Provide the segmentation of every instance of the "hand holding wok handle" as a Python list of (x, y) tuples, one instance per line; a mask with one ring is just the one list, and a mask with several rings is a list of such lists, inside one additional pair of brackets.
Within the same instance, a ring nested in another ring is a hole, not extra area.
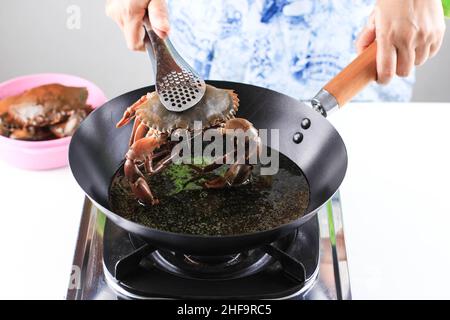
[(337, 106), (341, 107), (355, 96), (371, 82), (376, 80), (377, 76), (376, 61), (376, 55), (377, 47), (376, 42), (374, 42), (366, 49), (345, 68), (329, 82), (324, 87), (312, 100), (311, 102), (315, 110), (326, 116), (328, 112)]

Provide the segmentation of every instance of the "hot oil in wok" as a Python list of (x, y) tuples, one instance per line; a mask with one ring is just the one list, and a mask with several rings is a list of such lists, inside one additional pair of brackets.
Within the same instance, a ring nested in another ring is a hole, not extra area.
[[(259, 164), (254, 167), (252, 178), (248, 184), (235, 187), (215, 190), (203, 188), (204, 179), (191, 181), (197, 174), (191, 167), (182, 164), (178, 165), (172, 164), (160, 173), (147, 179), (154, 193), (160, 200), (160, 204), (153, 206), (142, 206), (135, 198), (123, 173), (121, 167), (113, 178), (110, 189), (110, 204), (113, 211), (127, 219), (155, 229), (183, 234), (206, 235), (233, 235), (268, 230), (297, 219), (304, 214), (309, 202), (309, 187), (305, 177), (296, 164), (280, 153), (279, 160), (280, 168), (277, 174), (270, 176), (261, 176)], [(222, 174), (228, 169), (225, 165), (213, 173)]]

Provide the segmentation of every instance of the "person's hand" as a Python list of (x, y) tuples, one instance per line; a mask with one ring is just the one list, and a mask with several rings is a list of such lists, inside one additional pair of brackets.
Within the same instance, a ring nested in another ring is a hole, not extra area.
[(365, 49), (376, 39), (377, 43), (377, 65), (378, 83), (387, 84), (395, 74), (402, 77), (408, 76), (414, 65), (419, 66), (437, 53), (441, 46), (445, 30), (445, 23), (441, 0), (378, 0), (367, 25), (361, 33), (356, 44), (359, 52)]
[(124, 33), (128, 47), (132, 50), (144, 50), (144, 37), (143, 20), (148, 9), (149, 18), (153, 29), (159, 37), (164, 38), (168, 35), (170, 26), (169, 23), (167, 8), (165, 0), (107, 0), (106, 7), (106, 14), (117, 23)]

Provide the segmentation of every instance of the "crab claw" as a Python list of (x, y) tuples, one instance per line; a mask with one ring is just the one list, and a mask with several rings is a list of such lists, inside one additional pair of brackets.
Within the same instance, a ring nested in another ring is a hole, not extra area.
[(139, 107), (148, 101), (148, 95), (144, 95), (136, 102), (131, 106), (126, 109), (123, 115), (123, 116), (116, 125), (117, 129), (127, 124), (135, 117), (136, 111)]
[(72, 136), (81, 123), (87, 116), (91, 110), (89, 109), (80, 109), (78, 110), (74, 110), (66, 121), (60, 123), (52, 126), (50, 126), (50, 130), (53, 134), (59, 138), (70, 136)]
[(205, 182), (205, 187), (209, 189), (218, 189), (230, 186), (237, 185), (243, 185), (248, 183), (250, 179), (252, 172), (253, 168), (251, 165), (239, 164), (235, 164), (230, 167), (223, 177), (221, 176), (218, 177)]
[(159, 204), (159, 200), (158, 199), (154, 197), (149, 186), (143, 177), (139, 177), (136, 181), (135, 183), (131, 183), (131, 188), (133, 192), (139, 199), (140, 200), (147, 205), (154, 205)]
[(142, 202), (147, 205), (154, 205), (159, 203), (159, 200), (152, 194), (150, 187), (146, 181), (143, 174), (139, 168), (139, 164), (143, 163), (147, 163), (148, 169), (151, 173), (154, 172), (151, 164), (152, 162), (155, 149), (159, 148), (161, 144), (161, 138), (155, 135), (153, 135), (138, 140), (132, 145), (126, 155), (126, 160), (124, 166), (124, 173), (130, 184), (132, 190), (136, 197)]

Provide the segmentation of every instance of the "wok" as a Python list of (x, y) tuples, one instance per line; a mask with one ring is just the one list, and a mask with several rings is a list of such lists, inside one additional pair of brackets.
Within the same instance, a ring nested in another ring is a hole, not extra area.
[[(224, 81), (206, 81), (211, 85), (221, 88), (234, 89), (241, 101), (237, 116), (245, 118), (252, 122), (257, 129), (279, 129), (279, 151), (299, 166), (304, 174), (310, 186), (310, 200), (305, 214), (296, 220), (262, 232), (222, 236), (211, 236), (180, 234), (153, 229), (126, 219), (111, 210), (108, 200), (110, 183), (113, 176), (122, 163), (127, 150), (132, 125), (117, 130), (116, 124), (123, 114), (124, 110), (146, 93), (155, 90), (154, 86), (145, 87), (122, 95), (110, 101), (90, 114), (81, 125), (72, 138), (69, 151), (69, 163), (74, 177), (86, 194), (109, 219), (127, 231), (137, 235), (152, 245), (187, 254), (202, 255), (222, 255), (240, 252), (269, 243), (287, 234), (313, 217), (317, 212), (338, 189), (344, 178), (347, 167), (347, 152), (342, 138), (325, 117), (328, 111), (337, 106), (342, 106), (371, 81), (376, 78), (376, 44), (373, 44), (324, 87), (312, 101), (313, 107), (283, 94), (267, 89), (247, 84)], [(302, 128), (301, 123), (304, 118), (310, 119), (311, 126), (306, 129)]]

